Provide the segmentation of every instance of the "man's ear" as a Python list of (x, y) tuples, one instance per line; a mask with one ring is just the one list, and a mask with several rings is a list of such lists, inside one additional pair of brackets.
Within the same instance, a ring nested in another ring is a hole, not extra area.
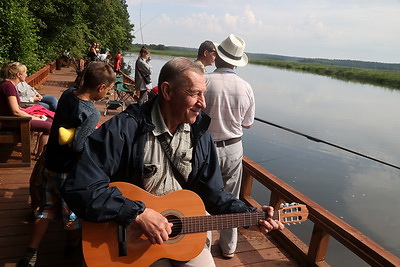
[(97, 90), (99, 93), (107, 88), (107, 86), (103, 83), (99, 85), (98, 84)]
[(166, 81), (161, 84), (161, 88), (159, 88), (159, 95), (161, 92), (163, 99), (168, 100), (172, 99), (172, 85), (168, 82)]

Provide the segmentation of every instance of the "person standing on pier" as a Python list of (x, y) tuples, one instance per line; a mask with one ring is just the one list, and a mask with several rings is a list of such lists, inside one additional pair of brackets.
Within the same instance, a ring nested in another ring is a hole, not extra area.
[(198, 49), (198, 54), (197, 59), (193, 63), (197, 64), (202, 67), (202, 68), (205, 74), (206, 72), (205, 66), (210, 66), (214, 63), (216, 56), (216, 51), (215, 44), (211, 41), (207, 40), (200, 44), (200, 45)]
[(152, 69), (150, 62), (151, 58), (150, 57), (150, 50), (144, 46), (143, 46), (139, 52), (139, 56), (135, 64), (135, 89), (140, 91), (140, 97), (138, 101), (140, 107), (144, 103), (148, 101), (148, 94), (152, 87), (152, 83), (151, 79)]
[[(243, 128), (250, 128), (254, 121), (255, 113), (255, 101), (253, 92), (251, 86), (236, 74), (234, 70), (238, 66), (245, 66), (248, 62), (247, 56), (244, 52), (245, 44), (244, 39), (232, 34), (217, 47), (217, 56), (215, 60), (215, 64), (217, 68), (214, 72), (206, 75), (206, 83), (207, 89), (205, 95), (207, 106), (203, 111), (211, 117), (210, 132), (215, 143), (225, 188), (235, 196), (239, 198), (242, 176), (242, 166), (243, 150), (241, 138), (243, 134)], [(221, 230), (219, 245), (225, 258), (232, 258), (236, 249), (237, 241), (237, 228)]]
[(117, 74), (120, 74), (122, 65), (122, 50), (118, 50), (118, 51), (114, 58), (114, 69)]

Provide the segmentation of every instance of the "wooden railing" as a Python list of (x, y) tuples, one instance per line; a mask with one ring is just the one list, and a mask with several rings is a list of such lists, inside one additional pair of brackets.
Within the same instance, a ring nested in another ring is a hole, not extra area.
[[(123, 82), (129, 84), (133, 85), (132, 86), (133, 88), (134, 84), (134, 79), (128, 75), (126, 74), (122, 71), (120, 71), (120, 73), (123, 77)], [(110, 63), (108, 63), (110, 66), (114, 68), (114, 66)], [(132, 88), (131, 90), (133, 90)]]
[(127, 83), (135, 85), (134, 84), (134, 79), (129, 76), (126, 74), (122, 72), (120, 73), (123, 75), (124, 79), (123, 78), (124, 83)]
[(33, 87), (36, 87), (40, 85), (46, 81), (50, 73), (54, 71), (56, 68), (56, 61), (53, 61), (35, 73), (26, 78), (26, 82)]
[(357, 230), (334, 215), (269, 172), (245, 156), (243, 162), (243, 178), (240, 198), (250, 205), (257, 206), (261, 205), (251, 197), (252, 187), (254, 179), (255, 179), (271, 191), (270, 203), (275, 209), (279, 209), (281, 202), (297, 202), (306, 205), (309, 211), (309, 220), (314, 224), (311, 238), (308, 246), (286, 228), (282, 231), (274, 231), (269, 234), (291, 255), (300, 263), (305, 266), (329, 266), (325, 259), (327, 253), (330, 237), (335, 239), (346, 247), (371, 266), (400, 266), (400, 259), (386, 250)]

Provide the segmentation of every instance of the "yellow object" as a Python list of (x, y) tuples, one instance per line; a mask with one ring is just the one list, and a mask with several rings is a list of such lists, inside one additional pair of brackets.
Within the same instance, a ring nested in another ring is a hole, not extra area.
[(62, 127), (60, 127), (59, 130), (59, 140), (58, 140), (60, 145), (71, 144), (74, 138), (75, 132), (75, 128), (71, 128), (69, 129)]

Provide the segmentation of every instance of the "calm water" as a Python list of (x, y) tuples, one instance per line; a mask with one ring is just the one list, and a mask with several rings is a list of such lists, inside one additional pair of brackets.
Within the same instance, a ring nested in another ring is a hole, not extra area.
[[(245, 130), (244, 139), (244, 149), (247, 156), (319, 204), (357, 229), (394, 254), (400, 257), (399, 240), (400, 232), (397, 228), (400, 222), (398, 204), (400, 200), (400, 170), (338, 149), (322, 143), (317, 143), (300, 136), (257, 121), (250, 130)], [(316, 75), (282, 70), (261, 66), (250, 65), (237, 69), (237, 73), (252, 85), (256, 100), (256, 117), (303, 133), (400, 167), (400, 140), (398, 136), (400, 125), (398, 117), (400, 113), (400, 92), (374, 86), (340, 81)], [(366, 265), (331, 239), (327, 261), (334, 266), (362, 266)], [(312, 230), (311, 222), (289, 227), (307, 243)], [(161, 67), (169, 58), (152, 55), (153, 74), (152, 79), (156, 81)], [(261, 203), (267, 203), (270, 194), (257, 185), (253, 193), (256, 199)], [(124, 58), (126, 63), (134, 63), (136, 56)], [(210, 73), (214, 68), (207, 67)]]

